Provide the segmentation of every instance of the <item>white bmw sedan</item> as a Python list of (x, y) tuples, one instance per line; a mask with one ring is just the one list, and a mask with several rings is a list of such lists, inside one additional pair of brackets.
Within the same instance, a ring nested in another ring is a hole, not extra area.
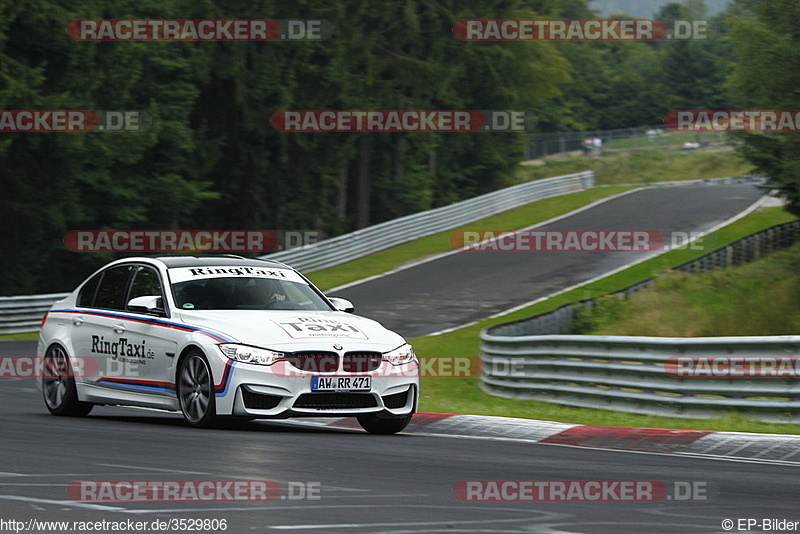
[(189, 426), (207, 427), (224, 415), (245, 419), (270, 418), (354, 416), (367, 432), (387, 434), (404, 430), (417, 408), (419, 393), (419, 363), (411, 347), (398, 335), (372, 320), (351, 314), (353, 306), (345, 299), (328, 298), (297, 271), (279, 262), (229, 256), (207, 257), (178, 256), (116, 260), (96, 272), (66, 298), (55, 303), (43, 320), (37, 351), (42, 371), (39, 381), (48, 410), (55, 415), (84, 416), (96, 405), (125, 405), (180, 411)]

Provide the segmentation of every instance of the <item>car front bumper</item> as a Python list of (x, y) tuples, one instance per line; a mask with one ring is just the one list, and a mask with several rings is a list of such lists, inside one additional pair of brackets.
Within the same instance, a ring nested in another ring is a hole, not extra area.
[[(217, 413), (256, 418), (331, 417), (353, 416), (372, 413), (384, 417), (398, 417), (415, 413), (417, 409), (419, 390), (418, 364), (414, 363), (398, 366), (384, 362), (373, 372), (320, 374), (294, 370), (285, 373), (285, 365), (277, 372), (271, 367), (237, 362), (222, 396), (217, 392)], [(312, 380), (313, 376), (371, 376), (371, 386), (369, 391), (312, 391)]]

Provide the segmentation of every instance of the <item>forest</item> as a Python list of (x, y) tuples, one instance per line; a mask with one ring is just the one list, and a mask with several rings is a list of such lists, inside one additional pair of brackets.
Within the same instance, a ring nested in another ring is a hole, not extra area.
[[(0, 296), (68, 291), (91, 271), (116, 256), (110, 253), (74, 253), (64, 247), (64, 235), (74, 230), (310, 230), (329, 237), (393, 218), (451, 203), (509, 185), (524, 152), (525, 133), (304, 133), (276, 131), (269, 118), (279, 110), (520, 110), (537, 116), (536, 132), (576, 131), (659, 125), (670, 109), (797, 109), (798, 65), (798, 4), (790, 0), (737, 0), (712, 20), (721, 33), (713, 39), (676, 42), (464, 42), (453, 37), (454, 21), (471, 18), (594, 18), (590, 0), (409, 0), (373, 3), (354, 0), (238, 1), (194, 0), (0, 0), (0, 110), (140, 110), (153, 120), (142, 132), (0, 133)], [(320, 19), (333, 26), (333, 34), (325, 41), (111, 42), (75, 41), (64, 31), (73, 19)], [(800, 162), (796, 133), (769, 135), (745, 134), (741, 151), (755, 166), (771, 175), (797, 206)], [(653, 17), (668, 20), (710, 19), (702, 0), (690, 0), (663, 6)]]

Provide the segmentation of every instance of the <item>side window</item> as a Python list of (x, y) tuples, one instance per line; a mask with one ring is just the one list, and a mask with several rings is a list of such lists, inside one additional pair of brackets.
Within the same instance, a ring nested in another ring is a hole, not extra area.
[(79, 294), (77, 304), (80, 307), (93, 307), (96, 291), (103, 274), (104, 273), (99, 273), (93, 277), (84, 285)]
[(132, 266), (118, 266), (105, 271), (97, 291), (94, 303), (94, 307), (114, 310), (124, 310), (125, 304), (125, 295)]
[[(145, 296), (157, 296), (163, 299), (162, 287), (158, 273), (153, 269), (149, 267), (138, 267), (135, 271), (128, 300), (138, 297)], [(160, 307), (163, 308), (163, 300)]]

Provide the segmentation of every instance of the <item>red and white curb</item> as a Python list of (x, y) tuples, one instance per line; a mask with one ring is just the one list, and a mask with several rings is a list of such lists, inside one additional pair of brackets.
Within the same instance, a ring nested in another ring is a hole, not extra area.
[[(429, 435), (501, 440), (526, 441), (535, 443), (595, 448), (761, 461), (773, 463), (800, 465), (800, 436), (794, 435), (765, 434), (669, 429), (589, 426), (545, 421), (487, 416), (428, 413), (417, 413), (402, 434)], [(361, 429), (355, 418), (327, 419), (313, 419), (296, 420), (298, 425), (346, 429)]]

